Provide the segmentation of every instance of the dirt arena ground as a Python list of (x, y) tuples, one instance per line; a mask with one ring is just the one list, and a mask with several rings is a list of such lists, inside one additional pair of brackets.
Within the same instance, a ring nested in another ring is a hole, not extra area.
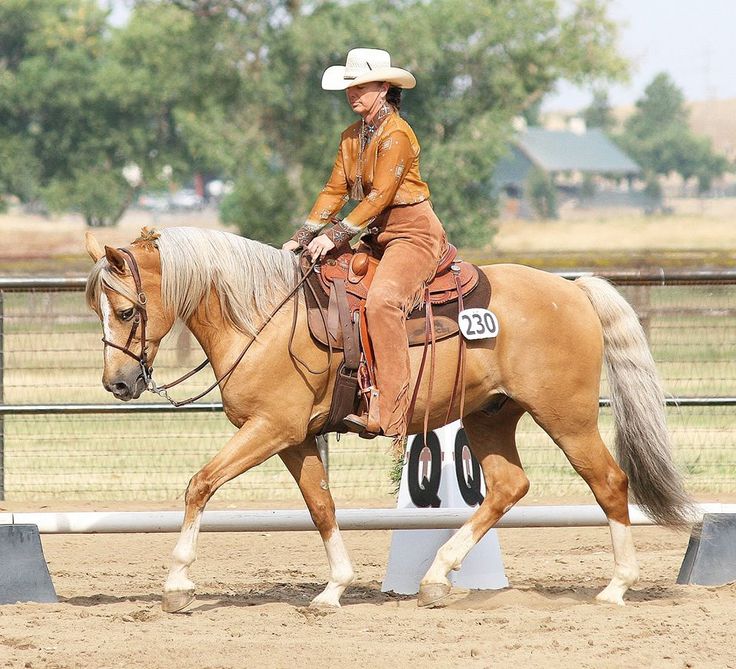
[(342, 609), (327, 613), (306, 608), (310, 599), (320, 591), (327, 575), (326, 559), (317, 532), (253, 534), (208, 533), (201, 535), (198, 560), (191, 571), (199, 589), (197, 600), (186, 614), (170, 615), (160, 612), (160, 591), (176, 535), (43, 535), (43, 546), (59, 599), (59, 604), (19, 604), (0, 606), (0, 667), (51, 668), (142, 668), (337, 667), (536, 667), (559, 668), (669, 667), (736, 668), (736, 584), (718, 587), (684, 586), (675, 583), (689, 537), (659, 528), (639, 527), (633, 528), (643, 575), (622, 608), (594, 604), (593, 597), (607, 582), (613, 565), (607, 528), (498, 530), (510, 588), (498, 591), (455, 591), (446, 609), (417, 609), (415, 597), (382, 594), (380, 590), (388, 555), (390, 532), (345, 532), (345, 537), (357, 570), (357, 580), (344, 596)]

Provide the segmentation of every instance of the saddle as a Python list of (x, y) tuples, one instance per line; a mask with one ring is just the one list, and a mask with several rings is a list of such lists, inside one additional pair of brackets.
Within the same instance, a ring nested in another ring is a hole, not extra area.
[[(315, 275), (309, 280), (317, 295), (308, 305), (308, 320), (312, 336), (325, 346), (331, 345), (335, 349), (344, 350), (346, 338), (349, 351), (356, 335), (345, 331), (344, 324), (340, 319), (341, 302), (344, 301), (350, 321), (357, 322), (375, 273), (379, 260), (367, 253), (349, 250), (335, 257), (330, 257), (316, 268)], [(437, 342), (458, 333), (457, 314), (458, 284), (463, 298), (475, 290), (483, 274), (472, 264), (462, 261), (456, 262), (457, 248), (450, 244), (448, 250), (439, 263), (434, 279), (427, 287), (424, 298), (424, 303), (409, 313), (406, 322), (406, 332), (410, 346), (424, 345), (426, 304), (430, 302), (432, 306), (435, 335)], [(437, 306), (451, 304), (450, 309), (438, 309)], [(320, 311), (326, 311), (326, 317), (321, 316)]]
[[(349, 431), (342, 421), (349, 414), (359, 412), (358, 407), (363, 401), (369, 417), (369, 431), (377, 433), (377, 392), (375, 386), (373, 351), (365, 319), (365, 303), (379, 260), (367, 253), (348, 250), (323, 260), (308, 277), (306, 295), (309, 328), (313, 339), (333, 350), (342, 350), (344, 359), (339, 367), (329, 416), (320, 433)], [(459, 334), (458, 315), (460, 309), (475, 306), (486, 307), (490, 299), (490, 285), (485, 275), (472, 264), (457, 260), (457, 249), (450, 244), (448, 250), (440, 261), (434, 279), (426, 288), (422, 303), (409, 314), (406, 321), (406, 335), (410, 346), (424, 346), (422, 361), (411, 404), (410, 413), (414, 406), (428, 348), (432, 348), (432, 369), (434, 365), (434, 342)], [(461, 344), (457, 377), (462, 376), (465, 348)]]

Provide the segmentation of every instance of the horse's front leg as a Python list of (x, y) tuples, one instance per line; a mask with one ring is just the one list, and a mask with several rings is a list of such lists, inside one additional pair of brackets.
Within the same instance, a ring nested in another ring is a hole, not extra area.
[(354, 575), (353, 567), (336, 521), (334, 502), (328, 486), (326, 473), (317, 448), (315, 438), (311, 436), (301, 444), (283, 451), (279, 455), (299, 486), (313, 521), (319, 532), (324, 544), (330, 568), (330, 578), (323, 592), (312, 600), (311, 606), (317, 608), (331, 608), (340, 606), (340, 598), (348, 585), (352, 582)]
[(162, 609), (166, 612), (172, 613), (180, 611), (190, 604), (194, 598), (195, 585), (188, 576), (189, 568), (196, 558), (197, 542), (202, 514), (208, 501), (220, 486), (253, 467), (258, 465), (289, 444), (273, 437), (278, 431), (264, 420), (254, 420), (245, 423), (228, 441), (218, 454), (193, 476), (188, 485), (185, 497), (185, 515), (179, 538), (172, 555), (172, 562), (163, 592)]

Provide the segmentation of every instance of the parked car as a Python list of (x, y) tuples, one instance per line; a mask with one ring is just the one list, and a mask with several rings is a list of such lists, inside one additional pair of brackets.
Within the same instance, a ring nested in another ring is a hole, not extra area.
[(205, 202), (204, 198), (197, 194), (194, 189), (182, 189), (171, 194), (169, 199), (170, 206), (172, 210), (184, 210), (189, 211), (196, 210), (200, 210), (205, 206)]
[(137, 205), (143, 209), (154, 212), (166, 212), (170, 210), (169, 196), (167, 193), (153, 192), (141, 194), (138, 199)]

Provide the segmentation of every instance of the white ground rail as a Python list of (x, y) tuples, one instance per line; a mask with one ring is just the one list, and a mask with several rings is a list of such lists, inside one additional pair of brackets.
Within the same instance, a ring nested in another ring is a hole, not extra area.
[[(0, 512), (0, 524), (35, 524), (42, 534), (132, 533), (179, 532), (183, 519), (183, 512), (179, 511), (102, 511), (96, 512)], [(344, 509), (337, 512), (338, 523), (343, 530), (431, 529), (457, 529), (469, 518), (474, 509), (465, 508), (415, 509)], [(262, 532), (315, 530), (307, 510), (227, 510), (223, 511), (206, 511), (203, 515), (201, 531), (226, 532), (257, 531)], [(559, 505), (555, 506), (518, 506), (510, 510), (497, 524), (497, 528), (607, 526), (607, 519), (597, 505)], [(736, 504), (705, 503), (697, 506), (698, 516), (706, 513), (736, 513)], [(630, 508), (632, 525), (653, 525), (653, 521), (633, 504)]]

